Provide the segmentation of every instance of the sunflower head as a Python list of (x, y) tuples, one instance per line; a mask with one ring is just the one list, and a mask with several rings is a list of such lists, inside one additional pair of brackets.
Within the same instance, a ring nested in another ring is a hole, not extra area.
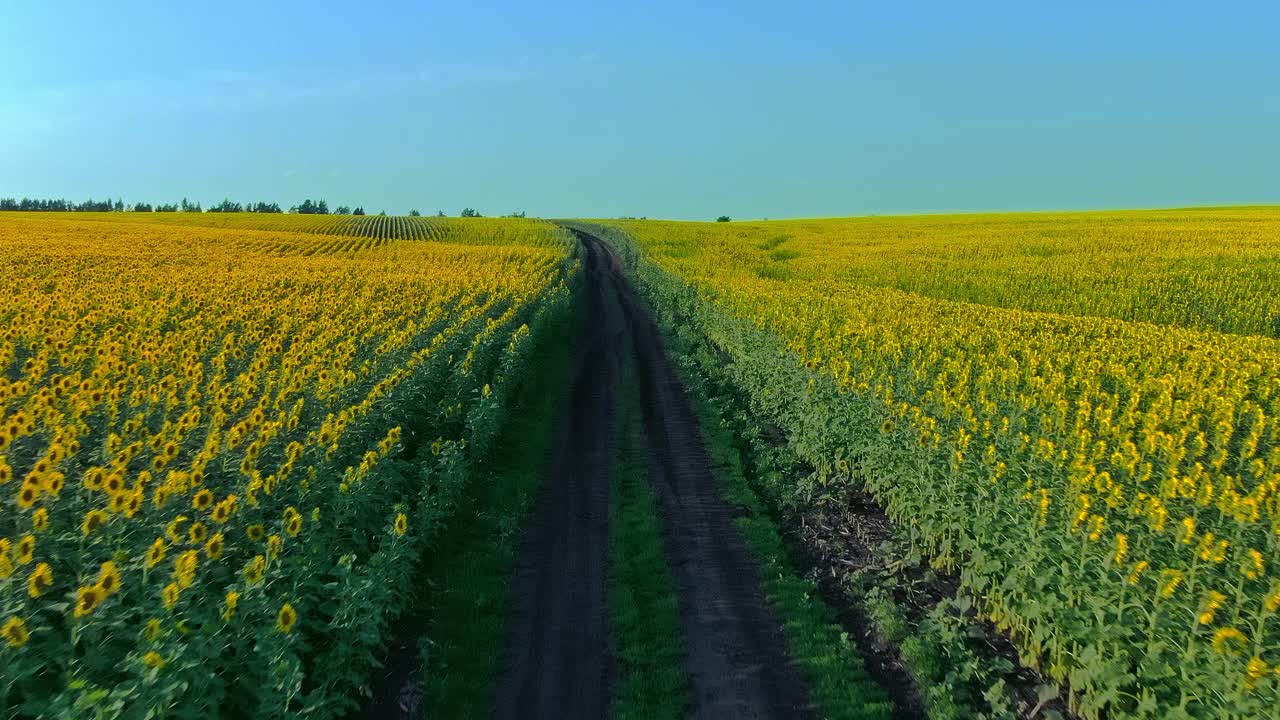
[(28, 509), (33, 506), (39, 495), (39, 489), (37, 485), (24, 483), (19, 492), (17, 498), (17, 504), (20, 509)]
[(32, 527), (37, 532), (43, 532), (48, 528), (49, 516), (47, 508), (42, 507), (35, 510), (32, 516)]
[(246, 565), (243, 571), (247, 583), (251, 585), (255, 585), (261, 582), (265, 573), (266, 565), (266, 558), (261, 555), (257, 555), (250, 561)]
[(284, 527), (286, 532), (293, 538), (300, 532), (302, 524), (302, 517), (294, 507), (291, 506), (286, 508), (284, 515)]
[(169, 522), (166, 528), (166, 535), (171, 542), (175, 543), (181, 543), (183, 539), (182, 526), (188, 519), (185, 515), (179, 515)]
[(127, 495), (123, 505), (123, 514), (128, 518), (134, 517), (141, 509), (143, 499), (140, 492), (135, 492)]
[(254, 524), (246, 527), (246, 534), (249, 539), (254, 542), (260, 542), (265, 535), (265, 530), (263, 525), (259, 524)]
[(1214, 652), (1223, 656), (1240, 656), (1248, 647), (1248, 638), (1241, 631), (1233, 627), (1223, 627), (1216, 631), (1211, 642)]
[(3, 636), (10, 647), (15, 648), (19, 648), (26, 644), (29, 638), (29, 632), (24, 621), (14, 615), (8, 619), (0, 630), (0, 636)]
[(172, 582), (165, 586), (162, 592), (162, 600), (166, 609), (171, 610), (176, 606), (180, 598), (181, 590), (176, 583)]
[(194, 550), (188, 550), (177, 557), (174, 564), (175, 568), (174, 573), (178, 586), (182, 589), (186, 589), (193, 584), (196, 571), (198, 567), (198, 553)]
[(119, 590), (121, 583), (121, 578), (119, 570), (113, 561), (105, 561), (100, 567), (97, 584), (106, 595), (110, 596)]
[(31, 598), (38, 598), (53, 584), (53, 577), (50, 565), (44, 562), (39, 563), (28, 579), (28, 593)]
[(163, 538), (158, 537), (148, 549), (145, 561), (145, 566), (149, 569), (154, 567), (163, 561), (166, 555), (166, 544)]
[(32, 561), (35, 547), (35, 537), (29, 534), (22, 537), (19, 541), (16, 547), (16, 559), (19, 565), (24, 565)]
[(200, 544), (204, 542), (208, 535), (208, 529), (201, 523), (197, 522), (192, 524), (188, 534), (191, 544)]
[(144, 636), (148, 642), (154, 643), (159, 637), (162, 631), (162, 626), (161, 621), (157, 618), (150, 618), (146, 624), (144, 631)]
[(230, 621), (234, 615), (238, 604), (239, 593), (234, 590), (229, 590), (225, 596), (223, 616), (226, 621)]
[(213, 534), (205, 545), (205, 551), (207, 556), (212, 560), (219, 560), (222, 554), (224, 547), (224, 535), (220, 532)]
[(291, 603), (285, 603), (281, 608), (277, 617), (277, 629), (282, 633), (290, 633), (297, 621), (297, 614)]
[(149, 667), (157, 669), (164, 667), (166, 662), (160, 654), (154, 651), (148, 651), (143, 656), (142, 660), (143, 664)]
[(193, 508), (197, 510), (205, 510), (212, 504), (213, 500), (212, 492), (207, 489), (202, 489), (195, 494), (192, 501)]
[(393, 529), (397, 536), (403, 536), (407, 531), (407, 516), (403, 513), (398, 513), (395, 519)]
[(80, 618), (92, 613), (105, 598), (104, 594), (100, 587), (96, 586), (82, 586), (77, 593), (77, 598), (74, 611), (74, 617)]

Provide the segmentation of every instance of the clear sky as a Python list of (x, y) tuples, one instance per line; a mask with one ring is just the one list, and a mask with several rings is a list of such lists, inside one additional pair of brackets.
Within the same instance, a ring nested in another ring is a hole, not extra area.
[(771, 2), (558, 0), (342, 3), (226, 0), (217, 4), (9, 0), (0, 11), (0, 196), (123, 197), (126, 201), (267, 200), (289, 205), (308, 197), (395, 213), (476, 208), (489, 215), (521, 210), (542, 216), (779, 217), (974, 210), (1140, 207), (1280, 202), (1280, 2), (988, 1)]

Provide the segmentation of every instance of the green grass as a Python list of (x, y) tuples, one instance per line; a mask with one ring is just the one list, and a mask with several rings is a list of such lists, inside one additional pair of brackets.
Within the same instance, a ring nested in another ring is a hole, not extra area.
[(619, 719), (655, 720), (684, 717), (691, 697), (685, 665), (685, 648), (674, 587), (667, 561), (655, 497), (648, 481), (643, 446), (644, 441), (638, 386), (633, 372), (627, 372), (621, 389), (618, 420), (618, 443), (613, 467), (609, 535), (609, 604), (613, 645), (618, 664), (611, 717)]
[(530, 357), (530, 377), (517, 393), (508, 425), (492, 446), (499, 449), (472, 473), (478, 480), (460, 501), (450, 525), (443, 532), (424, 565), (429, 624), (423, 649), (423, 698), (419, 717), (487, 717), (493, 713), (494, 686), (511, 604), (510, 581), (524, 522), (544, 480), (546, 461), (557, 424), (556, 419), (569, 379), (574, 323), (567, 317), (554, 321)]

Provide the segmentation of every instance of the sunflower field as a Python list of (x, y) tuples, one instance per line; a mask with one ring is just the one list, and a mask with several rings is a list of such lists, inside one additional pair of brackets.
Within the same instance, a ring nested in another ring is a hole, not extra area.
[(523, 358), (548, 318), (567, 311), (575, 267), (567, 234), (551, 225), (525, 220), (453, 221), (421, 239), (322, 235), (290, 215), (261, 228), (202, 227), (200, 214), (153, 224), (121, 213), (118, 218), (7, 214), (0, 219), (0, 667), (0, 707), (18, 717), (340, 717), (353, 710), (391, 621), (405, 606), (408, 581), (476, 457), (484, 453), (503, 421), (505, 402), (523, 372)]
[(896, 218), (740, 223), (615, 222), (602, 232), (625, 251), (632, 273), (666, 323), (706, 336), (751, 402), (787, 432), (792, 445), (817, 471), (788, 493), (794, 502), (817, 503), (849, 484), (867, 488), (935, 566), (956, 575), (980, 613), (1011, 637), (1024, 661), (1068, 688), (1070, 707), (1084, 718), (1280, 718), (1280, 292), (1280, 209), (1236, 208), (1222, 210)]

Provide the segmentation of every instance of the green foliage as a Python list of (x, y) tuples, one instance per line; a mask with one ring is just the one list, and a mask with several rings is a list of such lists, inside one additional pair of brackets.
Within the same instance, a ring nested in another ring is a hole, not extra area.
[(449, 519), (425, 559), (415, 592), (428, 631), (421, 639), (422, 717), (483, 717), (492, 713), (493, 690), (510, 604), (509, 585), (522, 527), (544, 478), (544, 458), (549, 454), (556, 418), (568, 379), (573, 329), (570, 312), (574, 305), (564, 295), (548, 305), (534, 324), (537, 342), (530, 345), (518, 364), (524, 371), (512, 397), (508, 421), (491, 448), (502, 448), (480, 459), (453, 505), (442, 511)]
[[(1110, 319), (1026, 313), (868, 287), (816, 271), (839, 256), (830, 236), (820, 240), (830, 253), (809, 254), (785, 287), (746, 276), (760, 246), (743, 237), (713, 239), (706, 224), (647, 233), (643, 249), (615, 231), (635, 275), (659, 307), (674, 307), (723, 354), (726, 371), (760, 414), (785, 429), (795, 450), (816, 472), (787, 492), (794, 503), (824, 503), (850, 485), (863, 485), (910, 534), (910, 541), (938, 567), (958, 575), (978, 614), (1012, 637), (1023, 661), (1069, 689), (1067, 706), (1086, 718), (1260, 718), (1276, 705), (1277, 628), (1272, 486), (1280, 456), (1276, 443), (1275, 340)], [(1248, 331), (1252, 311), (1276, 302), (1255, 280), (1273, 271), (1266, 262), (1189, 267), (1161, 258), (1139, 266), (1155, 272), (1155, 289), (1168, 295), (1190, 271), (1224, 300), (1213, 326)], [(1102, 315), (1133, 288), (1109, 284), (1092, 297), (1078, 279), (1059, 289), (1009, 297), (1019, 307), (1050, 300)], [(1263, 232), (1275, 209), (1228, 212), (1220, 220), (1240, 227), (1214, 240), (1266, 259), (1276, 246)], [(1183, 242), (1191, 215), (1131, 214), (1177, 232), (1167, 251), (1203, 258), (1203, 241)], [(1160, 321), (1204, 327), (1178, 313), (1190, 306), (1154, 294), (1136, 299)], [(1089, 267), (1080, 272), (1123, 278), (1125, 269)], [(979, 268), (1001, 268), (1007, 256), (980, 256)], [(823, 223), (795, 223), (786, 228), (825, 233)], [(775, 233), (781, 223), (765, 223), (757, 234)], [(1239, 365), (1256, 369), (1243, 376), (1228, 369)]]
[(767, 601), (781, 620), (790, 651), (810, 685), (813, 700), (824, 718), (859, 720), (892, 717), (892, 705), (879, 686), (867, 675), (860, 655), (825, 604), (812, 580), (800, 577), (791, 566), (783, 539), (748, 479), (745, 463), (732, 433), (731, 408), (724, 397), (711, 392), (710, 382), (697, 363), (699, 336), (696, 329), (680, 323), (670, 314), (659, 312), (660, 323), (668, 334), (668, 343), (679, 366), (706, 442), (708, 451), (727, 501), (742, 510), (734, 525), (757, 561)]
[(643, 447), (644, 439), (638, 386), (633, 367), (629, 366), (618, 409), (619, 443), (612, 474), (609, 568), (609, 602), (612, 626), (612, 643), (618, 658), (611, 717), (643, 720), (685, 717), (690, 703), (690, 689), (685, 667), (684, 639), (655, 496), (649, 485)]

